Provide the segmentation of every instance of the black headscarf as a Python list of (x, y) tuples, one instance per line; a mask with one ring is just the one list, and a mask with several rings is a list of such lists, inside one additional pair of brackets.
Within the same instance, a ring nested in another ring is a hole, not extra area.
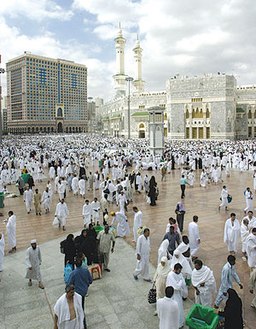
[(240, 298), (234, 289), (229, 288), (227, 291), (228, 295), (228, 299), (225, 306), (224, 311), (225, 312), (219, 312), (219, 315), (221, 315), (225, 317), (225, 322), (224, 329), (243, 329), (242, 307), (242, 302)]

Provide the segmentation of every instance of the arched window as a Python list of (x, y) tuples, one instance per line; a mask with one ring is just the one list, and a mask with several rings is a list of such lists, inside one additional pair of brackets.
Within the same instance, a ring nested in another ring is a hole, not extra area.
[(187, 108), (186, 113), (186, 119), (189, 119), (189, 112)]
[(139, 129), (144, 129), (145, 127), (145, 126), (142, 122), (139, 126)]
[(252, 117), (252, 113), (250, 109), (248, 112), (248, 119), (251, 119)]
[(57, 117), (63, 117), (63, 109), (60, 107), (58, 107), (57, 112)]
[(206, 118), (210, 118), (210, 112), (208, 108), (206, 110)]

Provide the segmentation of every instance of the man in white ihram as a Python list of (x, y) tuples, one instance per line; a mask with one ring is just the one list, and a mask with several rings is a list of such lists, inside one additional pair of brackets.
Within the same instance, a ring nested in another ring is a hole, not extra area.
[(178, 328), (180, 328), (184, 326), (185, 317), (184, 315), (183, 298), (187, 298), (188, 292), (186, 285), (185, 280), (181, 272), (182, 268), (182, 264), (178, 263), (174, 265), (174, 269), (168, 273), (168, 275), (166, 281), (166, 287), (171, 286), (174, 288), (174, 292), (173, 299), (177, 302), (179, 310), (179, 324)]
[(165, 290), (165, 297), (161, 298), (157, 300), (157, 313), (160, 320), (159, 327), (159, 329), (179, 329), (179, 310), (178, 303), (172, 298), (174, 293), (174, 289), (172, 286), (168, 286)]
[(84, 223), (84, 227), (89, 227), (87, 226), (91, 223), (92, 211), (92, 205), (90, 204), (88, 198), (87, 200), (86, 198), (85, 203), (82, 210), (82, 214)]
[(65, 293), (58, 299), (54, 307), (55, 318), (54, 319), (54, 329), (84, 329), (84, 322), (83, 324), (84, 316), (84, 312), (82, 306), (82, 298), (79, 294), (75, 292), (75, 287), (72, 285), (67, 285), (65, 289)]
[(31, 190), (28, 186), (24, 193), (24, 200), (26, 208), (28, 215), (31, 211), (33, 198), (33, 193), (32, 188)]
[(205, 306), (211, 307), (212, 305), (213, 294), (216, 293), (216, 284), (215, 279), (212, 272), (209, 267), (203, 265), (202, 261), (198, 259), (197, 258), (194, 262), (195, 267), (192, 272), (192, 284), (195, 289), (195, 303)]
[(138, 280), (138, 275), (140, 275), (143, 277), (144, 281), (151, 282), (151, 280), (149, 276), (149, 266), (150, 246), (150, 240), (149, 236), (151, 231), (147, 228), (145, 228), (143, 234), (139, 236), (136, 246), (137, 264), (135, 270), (133, 274), (135, 280)]
[(69, 211), (67, 207), (67, 205), (64, 201), (64, 199), (63, 199), (57, 204), (55, 212), (55, 217), (56, 215), (59, 221), (59, 229), (62, 225), (64, 231), (66, 230), (65, 227), (67, 220), (67, 216), (69, 215)]
[(3, 221), (7, 224), (6, 225), (7, 233), (9, 249), (9, 253), (15, 252), (16, 250), (16, 215), (14, 215), (13, 211), (9, 211), (8, 214), (9, 218)]
[(248, 259), (248, 265), (251, 269), (256, 268), (256, 228), (253, 228), (251, 232), (248, 236), (246, 242), (246, 251)]
[[(111, 226), (115, 226), (116, 225), (117, 235), (117, 237), (121, 237), (128, 236), (130, 232), (128, 221), (126, 216), (120, 212), (113, 212), (113, 211), (110, 213), (113, 218), (111, 225)], [(116, 224), (117, 223), (117, 226)]]
[(238, 220), (237, 218), (236, 220), (236, 215), (235, 213), (231, 213), (230, 216), (230, 218), (226, 220), (225, 226), (224, 229), (224, 243), (226, 243), (229, 251), (231, 255), (232, 254), (234, 255), (237, 251), (238, 242), (240, 235), (240, 224)]

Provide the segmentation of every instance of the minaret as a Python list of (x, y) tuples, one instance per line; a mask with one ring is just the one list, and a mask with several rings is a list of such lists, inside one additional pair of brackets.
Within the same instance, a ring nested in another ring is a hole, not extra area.
[(137, 36), (137, 40), (135, 46), (133, 50), (134, 52), (134, 56), (136, 63), (136, 73), (137, 75), (133, 83), (134, 87), (135, 87), (137, 92), (143, 92), (144, 90), (144, 83), (145, 83), (142, 79), (142, 53), (143, 49), (140, 46), (140, 42)]
[(116, 58), (116, 65), (117, 73), (113, 77), (115, 81), (116, 98), (117, 97), (121, 97), (125, 95), (126, 91), (126, 78), (124, 64), (124, 53), (125, 45), (126, 41), (122, 34), (121, 24), (119, 22), (119, 30), (116, 38), (115, 38)]

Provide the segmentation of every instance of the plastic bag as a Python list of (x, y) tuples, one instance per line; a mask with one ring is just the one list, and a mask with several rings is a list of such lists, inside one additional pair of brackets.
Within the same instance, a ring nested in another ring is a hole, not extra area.
[(57, 217), (58, 216), (55, 216), (53, 221), (52, 224), (54, 226), (59, 226), (60, 223)]

